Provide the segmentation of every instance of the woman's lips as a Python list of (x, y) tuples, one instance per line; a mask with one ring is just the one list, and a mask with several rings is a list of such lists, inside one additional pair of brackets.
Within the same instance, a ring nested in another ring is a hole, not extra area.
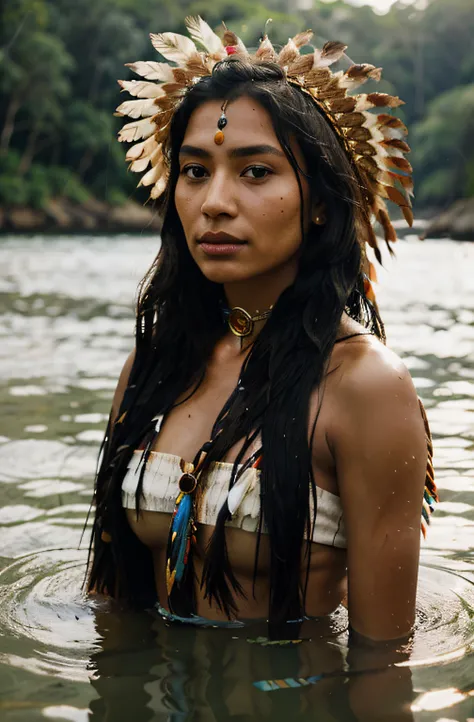
[(226, 242), (208, 242), (204, 241), (199, 243), (199, 247), (208, 255), (231, 255), (236, 253), (240, 251), (246, 244), (245, 242), (238, 243)]

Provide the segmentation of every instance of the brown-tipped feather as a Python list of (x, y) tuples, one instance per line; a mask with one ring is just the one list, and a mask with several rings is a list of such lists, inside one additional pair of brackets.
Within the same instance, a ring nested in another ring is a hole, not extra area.
[(308, 30), (297, 34), (292, 39), (297, 48), (301, 48), (305, 45), (309, 44), (313, 36), (312, 30)]
[(393, 167), (407, 173), (412, 173), (413, 171), (412, 165), (410, 163), (407, 159), (393, 156), (390, 156), (383, 159), (385, 165), (389, 168)]
[(226, 29), (223, 36), (223, 45), (226, 46), (237, 46), (239, 41), (239, 40), (236, 34), (231, 31), (227, 29)]
[(405, 153), (411, 152), (411, 148), (405, 141), (398, 139), (385, 139), (382, 141), (380, 141), (380, 145), (386, 148), (395, 148)]
[(374, 92), (367, 95), (367, 100), (371, 103), (376, 107), (386, 107), (395, 108), (405, 104), (400, 98), (384, 93)]
[(328, 41), (323, 47), (321, 54), (321, 60), (332, 63), (335, 62), (341, 58), (348, 46), (338, 41)]
[(368, 64), (354, 64), (345, 71), (345, 75), (349, 78), (353, 80), (360, 80), (365, 81), (369, 77), (373, 77), (373, 73), (377, 70), (374, 65)]
[(386, 127), (399, 129), (401, 131), (405, 134), (408, 134), (408, 130), (403, 122), (398, 118), (394, 116), (387, 114), (379, 114), (377, 117), (379, 125), (386, 126)]

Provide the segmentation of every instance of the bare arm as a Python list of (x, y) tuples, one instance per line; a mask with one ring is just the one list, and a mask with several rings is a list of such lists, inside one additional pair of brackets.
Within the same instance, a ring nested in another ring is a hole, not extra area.
[(408, 371), (397, 357), (385, 348), (366, 347), (364, 353), (351, 360), (341, 378), (337, 392), (338, 420), (333, 432), (332, 441), (336, 459), (337, 476), (346, 526), (348, 554), (348, 600), (350, 624), (354, 631), (368, 640), (383, 641), (402, 638), (409, 634), (414, 622), (420, 539), (420, 523), (427, 457), (423, 420), (420, 414), (417, 395)]
[(113, 398), (111, 412), (111, 427), (112, 429), (117, 419), (120, 406), (122, 402), (125, 391), (127, 387), (131, 371), (135, 357), (135, 348), (127, 358), (120, 374)]

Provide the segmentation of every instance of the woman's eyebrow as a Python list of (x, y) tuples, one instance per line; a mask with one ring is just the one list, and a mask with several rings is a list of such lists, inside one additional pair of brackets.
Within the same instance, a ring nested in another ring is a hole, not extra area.
[[(227, 155), (231, 158), (240, 158), (264, 154), (275, 155), (281, 157), (285, 157), (285, 154), (280, 150), (273, 146), (266, 144), (257, 144), (259, 145), (244, 146), (230, 149)], [(211, 153), (205, 149), (190, 145), (183, 145), (180, 150), (179, 154), (209, 159), (213, 156)]]

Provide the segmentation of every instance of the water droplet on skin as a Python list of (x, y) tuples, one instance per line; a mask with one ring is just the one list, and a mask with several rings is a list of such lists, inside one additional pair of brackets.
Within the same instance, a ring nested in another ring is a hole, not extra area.
[(238, 391), (240, 392), (244, 391), (245, 387), (243, 386), (238, 386)]

